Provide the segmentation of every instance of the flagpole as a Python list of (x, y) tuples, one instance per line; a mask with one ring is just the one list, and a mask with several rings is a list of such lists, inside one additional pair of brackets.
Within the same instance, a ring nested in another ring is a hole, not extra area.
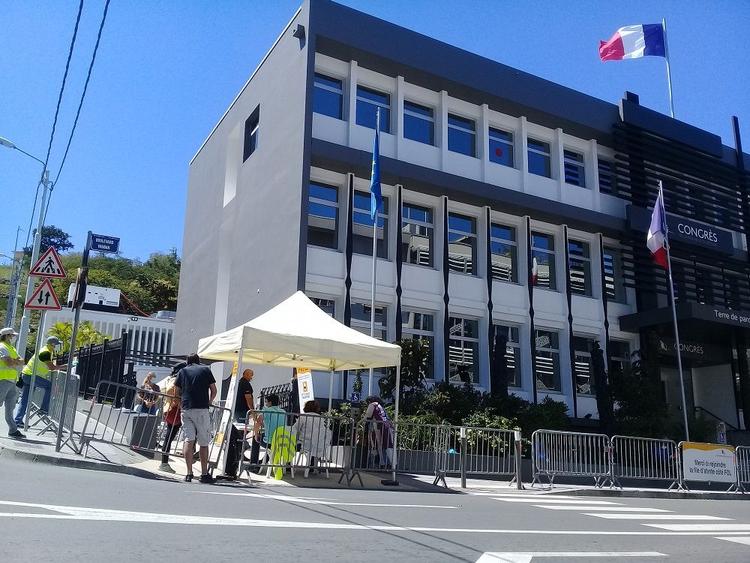
[[(373, 223), (372, 267), (371, 288), (371, 304), (370, 327), (370, 336), (374, 338), (375, 332), (375, 306), (376, 284), (377, 245), (377, 228), (379, 207), (376, 205)], [(373, 368), (369, 368), (368, 387), (368, 397), (372, 395), (373, 377), (374, 379)], [(377, 139), (379, 134), (380, 120), (380, 108), (376, 109), (376, 129), (375, 134)], [(379, 152), (379, 143), (375, 143), (375, 149)], [(379, 161), (379, 155), (373, 154), (373, 162), (377, 157)], [(375, 173), (375, 169), (371, 171), (371, 184), (372, 182), (372, 177)]]
[(662, 222), (665, 232), (665, 243), (667, 255), (668, 270), (668, 278), (670, 291), (675, 340), (680, 384), (683, 418), (685, 430), (686, 441), (690, 441), (686, 399), (681, 354), (681, 348), (679, 336), (672, 272), (669, 236), (665, 210), (663, 204), (663, 198), (662, 181), (659, 179), (659, 197), (661, 201), (662, 217)]
[(669, 53), (667, 35), (666, 20), (664, 17), (662, 21), (664, 40), (665, 56), (666, 66), (669, 98), (671, 118), (675, 119), (675, 114), (672, 89), (672, 80), (671, 75)]

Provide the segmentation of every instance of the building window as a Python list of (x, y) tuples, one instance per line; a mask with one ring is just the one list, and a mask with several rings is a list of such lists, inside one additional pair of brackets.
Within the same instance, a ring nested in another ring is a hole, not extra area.
[(402, 314), (402, 339), (419, 339), (427, 349), (427, 362), (425, 378), (434, 379), (434, 318), (433, 314), (414, 311), (404, 310)]
[(249, 158), (257, 148), (259, 128), (259, 118), (260, 106), (257, 106), (255, 109), (245, 122), (244, 137), (243, 162)]
[(584, 395), (593, 395), (595, 392), (595, 384), (591, 359), (591, 352), (594, 340), (588, 338), (575, 336), (573, 340), (575, 377), (577, 393)]
[(603, 257), (604, 266), (605, 290), (607, 299), (615, 302), (626, 303), (626, 292), (625, 288), (621, 254), (619, 250), (605, 247)]
[(528, 169), (529, 173), (551, 178), (551, 168), (550, 147), (549, 143), (529, 138), (527, 139), (528, 151)]
[(315, 73), (314, 80), (313, 112), (329, 116), (338, 119), (343, 119), (343, 83), (341, 80), (329, 77), (319, 73)]
[(476, 154), (476, 130), (475, 121), (457, 116), (458, 115), (448, 114), (448, 150), (474, 157)]
[(556, 290), (556, 275), (555, 260), (554, 237), (551, 235), (532, 232), (532, 261), (536, 268), (536, 278), (533, 283), (538, 287)]
[(617, 183), (614, 162), (608, 160), (598, 159), (599, 191), (604, 194), (616, 195), (617, 191)]
[(507, 341), (505, 353), (505, 359), (507, 371), (507, 381), (509, 386), (514, 387), (521, 387), (521, 353), (519, 333), (519, 328), (514, 326), (500, 325), (495, 325), (495, 331), (500, 332), (507, 337)]
[(455, 382), (466, 382), (477, 383), (479, 374), (478, 355), (479, 342), (478, 333), (478, 321), (456, 317), (449, 317), (449, 380)]
[(517, 253), (516, 228), (493, 223), (490, 230), (490, 241), (492, 272), (492, 278), (497, 280), (509, 282), (517, 282)]
[(560, 378), (559, 341), (559, 336), (557, 332), (543, 329), (535, 330), (536, 356), (536, 381), (538, 390), (546, 390), (561, 391)]
[(320, 246), (334, 249), (338, 249), (338, 218), (339, 214), (338, 195), (338, 188), (311, 181), (309, 190), (308, 207), (308, 245)]
[(585, 177), (584, 156), (582, 154), (568, 150), (564, 150), (564, 163), (565, 183), (575, 185), (586, 188)]
[(404, 101), (404, 114), (403, 118), (404, 132), (404, 138), (409, 139), (430, 145), (434, 145), (434, 109), (411, 102)]
[(326, 298), (310, 297), (311, 301), (317, 305), (320, 309), (333, 318), (335, 318), (335, 300)]
[(476, 219), (458, 214), (449, 213), (448, 224), (448, 251), (449, 269), (453, 271), (467, 274), (476, 275), (476, 258), (477, 248)]
[(387, 133), (390, 133), (390, 95), (361, 86), (357, 86), (356, 114), (356, 124), (373, 129), (376, 127), (376, 121), (377, 109), (380, 108), (380, 130)]
[(403, 203), (401, 238), (402, 250), (402, 260), (406, 263), (424, 266), (433, 267), (433, 243), (434, 235), (433, 210), (412, 204)]
[(490, 127), (489, 130), (489, 161), (510, 167), (514, 167), (514, 156), (513, 133)]
[(619, 376), (622, 376), (629, 368), (631, 361), (630, 344), (626, 341), (610, 340), (607, 351), (609, 358), (608, 370), (610, 381)]
[(581, 295), (592, 296), (591, 271), (590, 245), (586, 242), (568, 239), (569, 263), (569, 283), (571, 293)]
[[(370, 325), (372, 306), (368, 304), (353, 302), (351, 304), (351, 328), (370, 336)], [(374, 338), (378, 339), (382, 341), (387, 341), (387, 307), (375, 304), (374, 329)], [(384, 369), (373, 369), (373, 388), (378, 390), (378, 383), (380, 379), (386, 375)], [(366, 381), (369, 376), (369, 370), (352, 370), (354, 375), (358, 375)]]
[[(372, 244), (373, 222), (370, 212), (371, 206), (371, 197), (369, 192), (354, 191), (353, 218), (353, 252), (360, 254), (372, 256)], [(378, 213), (377, 236), (377, 256), (384, 259), (388, 259), (388, 199), (384, 197), (382, 205)]]

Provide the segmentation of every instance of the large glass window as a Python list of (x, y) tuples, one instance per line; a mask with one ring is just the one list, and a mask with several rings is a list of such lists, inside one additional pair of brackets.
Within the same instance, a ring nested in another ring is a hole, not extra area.
[(591, 269), (591, 262), (589, 244), (586, 242), (568, 239), (569, 261), (569, 277), (571, 293), (588, 296), (592, 296)]
[(403, 118), (404, 132), (404, 138), (424, 143), (430, 145), (434, 145), (434, 112), (432, 108), (420, 105), (412, 102), (404, 101), (404, 114)]
[(586, 188), (585, 177), (584, 156), (582, 154), (569, 150), (564, 150), (564, 164), (565, 182), (569, 184), (575, 185)]
[(449, 317), (449, 380), (455, 382), (478, 382), (479, 371), (478, 356), (479, 341), (478, 334), (478, 321), (456, 317)]
[(448, 114), (448, 150), (474, 157), (476, 154), (476, 126), (474, 121), (452, 114)]
[[(556, 290), (556, 279), (555, 256), (554, 237), (551, 235), (532, 232), (532, 262), (533, 266), (536, 270), (535, 280), (532, 280), (537, 287), (546, 288)], [(532, 271), (532, 278), (534, 277)]]
[(356, 114), (356, 124), (375, 129), (377, 109), (380, 108), (380, 130), (387, 133), (390, 132), (390, 95), (362, 86), (357, 86)]
[(517, 251), (516, 228), (493, 223), (490, 230), (490, 241), (492, 272), (493, 279), (510, 282), (517, 282)]
[(626, 293), (623, 276), (622, 257), (620, 251), (616, 249), (604, 247), (604, 261), (605, 290), (607, 299), (622, 303), (626, 302)]
[(584, 395), (591, 395), (595, 394), (595, 385), (592, 362), (591, 361), (591, 352), (594, 340), (584, 337), (574, 336), (573, 340), (575, 377), (577, 393)]
[(507, 341), (505, 353), (505, 358), (508, 380), (508, 385), (512, 387), (521, 387), (521, 353), (519, 332), (519, 328), (515, 326), (501, 325), (495, 325), (495, 330), (500, 332), (507, 337)]
[(622, 376), (631, 364), (631, 359), (630, 344), (626, 341), (610, 340), (607, 351), (609, 358), (608, 372), (610, 379)]
[(551, 168), (550, 145), (549, 143), (529, 138), (527, 139), (528, 153), (528, 171), (530, 173), (546, 177), (551, 177)]
[[(370, 321), (372, 308), (370, 304), (351, 302), (351, 327), (364, 334), (370, 335)], [(374, 329), (374, 338), (387, 342), (387, 307), (375, 304)], [(384, 369), (373, 369), (373, 391), (379, 389), (378, 384), (379, 380), (386, 375)], [(369, 377), (369, 370), (351, 370), (356, 377), (357, 373), (365, 382)], [(365, 393), (367, 388), (367, 383), (365, 383)]]
[(617, 185), (614, 162), (608, 160), (604, 160), (600, 158), (598, 162), (599, 188), (601, 193), (612, 195), (616, 195), (617, 189)]
[(425, 377), (434, 380), (434, 314), (415, 311), (405, 310), (402, 313), (402, 339), (419, 339), (428, 351), (428, 356)]
[[(371, 206), (371, 197), (369, 192), (354, 191), (353, 219), (353, 252), (372, 256), (372, 244), (373, 222), (370, 212)], [(377, 224), (377, 256), (384, 259), (388, 259), (388, 199), (383, 197), (383, 203), (378, 213)]]
[(477, 247), (476, 220), (473, 218), (453, 213), (449, 213), (448, 224), (448, 242), (449, 248), (448, 252), (449, 266), (450, 270), (462, 273), (476, 275), (476, 259)]
[(489, 130), (489, 161), (511, 167), (514, 167), (514, 156), (513, 133), (490, 127)]
[(311, 181), (309, 190), (308, 207), (308, 244), (336, 249), (338, 248), (338, 220), (339, 214), (338, 191), (336, 187), (322, 184)]
[(557, 332), (538, 328), (535, 332), (536, 354), (536, 381), (538, 390), (547, 390), (560, 391), (561, 387), (560, 383), (559, 336)]
[(324, 75), (319, 73), (315, 73), (314, 78), (313, 112), (325, 115), (339, 119), (343, 119), (343, 83), (341, 80)]
[(405, 263), (433, 267), (433, 246), (434, 234), (433, 213), (431, 209), (412, 204), (404, 203), (402, 215), (401, 241), (402, 247), (402, 259)]
[(311, 301), (314, 303), (322, 310), (331, 317), (335, 318), (335, 302), (333, 299), (314, 297), (310, 297)]

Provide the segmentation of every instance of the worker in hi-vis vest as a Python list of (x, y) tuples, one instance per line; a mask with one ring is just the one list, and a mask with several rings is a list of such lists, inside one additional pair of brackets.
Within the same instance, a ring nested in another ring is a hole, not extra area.
[(33, 374), (36, 373), (35, 389), (43, 389), (43, 396), (40, 409), (41, 413), (47, 413), (49, 408), (51, 385), (51, 371), (64, 369), (68, 366), (55, 364), (55, 348), (63, 343), (57, 337), (51, 336), (46, 339), (46, 345), (33, 355), (21, 372), (23, 385), (23, 389), (21, 399), (17, 406), (14, 419), (17, 426), (22, 427), (29, 400)]
[(13, 416), (13, 412), (18, 396), (18, 391), (16, 385), (18, 370), (24, 363), (14, 347), (13, 343), (18, 334), (12, 327), (7, 327), (0, 330), (0, 406), (5, 405), (5, 419), (8, 426), (8, 436), (15, 438), (26, 438), (18, 429)]

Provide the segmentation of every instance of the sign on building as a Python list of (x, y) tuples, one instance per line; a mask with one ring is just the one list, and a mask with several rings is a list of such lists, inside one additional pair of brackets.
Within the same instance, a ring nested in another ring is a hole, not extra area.
[(688, 481), (735, 483), (737, 478), (734, 447), (722, 444), (713, 444), (693, 442), (683, 442), (682, 447), (683, 478)]

